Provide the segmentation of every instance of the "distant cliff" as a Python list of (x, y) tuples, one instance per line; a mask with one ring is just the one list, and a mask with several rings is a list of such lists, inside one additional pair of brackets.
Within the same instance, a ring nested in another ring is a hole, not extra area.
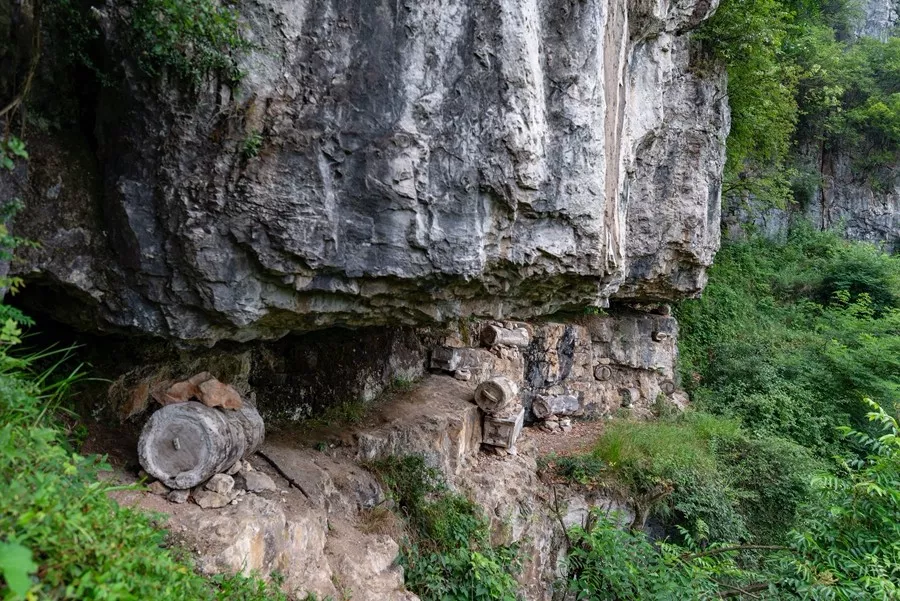
[[(836, 229), (849, 239), (877, 243), (892, 253), (900, 250), (900, 147), (875, 143), (864, 139), (862, 143), (853, 143), (833, 135), (821, 141), (822, 132), (805, 130), (802, 121), (797, 135), (796, 164), (802, 171), (815, 175), (816, 184), (795, 191), (796, 202), (783, 210), (761, 206), (746, 198), (730, 198), (725, 200), (723, 225), (731, 236), (741, 236), (749, 227), (776, 239), (785, 236), (793, 220), (803, 218), (819, 229)], [(861, 11), (850, 34), (855, 39), (870, 38), (886, 42), (896, 37), (900, 20), (900, 3), (896, 0), (868, 0), (861, 5)], [(882, 159), (872, 160), (872, 154), (882, 154)]]

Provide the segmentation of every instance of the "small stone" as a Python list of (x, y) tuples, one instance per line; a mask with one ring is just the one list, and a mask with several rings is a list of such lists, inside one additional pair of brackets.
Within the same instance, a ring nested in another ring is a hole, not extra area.
[(169, 489), (163, 484), (159, 481), (153, 481), (148, 487), (150, 492), (157, 495), (164, 496), (169, 493)]
[(572, 421), (571, 423), (571, 418), (566, 417), (559, 419), (559, 422), (560, 426), (564, 428), (567, 427), (571, 427)]
[(568, 433), (572, 431), (572, 427), (571, 425), (567, 425), (565, 426), (561, 426), (561, 431), (564, 433)]
[(259, 492), (276, 490), (276, 486), (271, 477), (264, 473), (260, 472), (249, 472), (244, 475), (246, 483), (246, 489), (251, 492)]
[(220, 508), (226, 506), (229, 501), (227, 497), (219, 493), (208, 490), (200, 490), (194, 494), (194, 500), (200, 507), (205, 509), (210, 508)]
[(232, 506), (233, 505), (237, 505), (238, 503), (238, 499), (236, 498), (230, 502)]
[(239, 473), (244, 473), (251, 472), (255, 471), (253, 467), (249, 462), (249, 461), (244, 460), (246, 461), (242, 461), (242, 468)]
[(226, 474), (216, 474), (208, 481), (206, 483), (204, 487), (208, 490), (223, 495), (227, 495), (234, 487), (235, 483), (233, 478)]
[(459, 369), (454, 372), (454, 378), (461, 381), (469, 381), (471, 378), (471, 371), (468, 369)]
[(230, 476), (234, 476), (242, 470), (243, 462), (239, 460), (231, 467), (225, 473)]
[(178, 504), (182, 504), (187, 501), (190, 495), (190, 490), (176, 490), (171, 491), (167, 496), (168, 501)]

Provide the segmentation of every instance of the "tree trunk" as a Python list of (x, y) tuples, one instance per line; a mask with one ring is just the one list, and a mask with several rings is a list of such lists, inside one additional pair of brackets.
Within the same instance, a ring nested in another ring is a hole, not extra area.
[(497, 346), (508, 346), (525, 347), (529, 345), (530, 341), (530, 336), (529, 331), (525, 328), (521, 328), (509, 329), (493, 325), (489, 325), (482, 330), (481, 339), (483, 344), (488, 347)]
[(532, 410), (535, 416), (539, 419), (545, 419), (553, 415), (573, 415), (578, 413), (581, 409), (581, 405), (578, 397), (571, 395), (564, 395), (552, 396), (538, 395), (534, 397), (532, 405)]
[(498, 376), (479, 384), (475, 391), (474, 395), (476, 404), (488, 415), (503, 415), (510, 412), (517, 400), (518, 392), (518, 387), (514, 382), (503, 376)]
[(237, 410), (223, 410), (209, 407), (197, 402), (185, 402), (166, 406), (155, 412), (144, 426), (138, 444), (139, 461), (145, 470), (170, 488), (177, 489), (191, 488), (228, 469), (238, 461), (254, 452), (264, 440), (264, 423), (256, 409), (248, 404)]

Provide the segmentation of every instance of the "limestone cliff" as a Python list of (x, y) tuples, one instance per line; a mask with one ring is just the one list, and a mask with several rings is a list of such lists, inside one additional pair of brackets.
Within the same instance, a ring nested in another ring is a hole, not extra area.
[[(32, 304), (85, 329), (132, 332), (194, 342), (267, 338), (335, 325), (429, 324), (469, 314), (525, 318), (588, 305), (603, 306), (612, 298), (631, 301), (672, 299), (698, 294), (719, 241), (720, 184), (728, 117), (723, 73), (692, 71), (689, 32), (717, 6), (709, 0), (482, 0), (372, 1), (245, 0), (238, 7), (256, 49), (241, 60), (247, 76), (235, 89), (212, 82), (191, 96), (165, 80), (149, 81), (132, 68), (123, 86), (103, 91), (87, 120), (93, 141), (34, 135), (27, 212), (17, 221), (17, 233), (42, 242), (19, 268), (28, 281)], [(116, 42), (119, 5), (110, 0), (101, 12), (107, 45)]]
[[(786, 235), (793, 220), (801, 217), (821, 230), (836, 229), (849, 239), (879, 244), (889, 252), (897, 252), (900, 247), (900, 165), (897, 150), (866, 143), (857, 146), (842, 139), (830, 139), (825, 143), (818, 139), (820, 132), (799, 130), (798, 163), (805, 172), (817, 175), (820, 183), (798, 197), (797, 202), (784, 210), (758, 206), (746, 199), (726, 198), (723, 223), (731, 236), (741, 236), (749, 224), (768, 237), (781, 238)], [(900, 24), (900, 3), (896, 0), (867, 0), (860, 5), (861, 12), (852, 33), (856, 38), (868, 37), (884, 41), (895, 35)], [(892, 150), (896, 159), (873, 166), (867, 155)]]

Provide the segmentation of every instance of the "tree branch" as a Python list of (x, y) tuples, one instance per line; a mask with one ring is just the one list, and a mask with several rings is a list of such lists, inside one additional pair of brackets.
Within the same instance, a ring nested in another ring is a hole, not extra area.
[(719, 582), (716, 583), (732, 590), (719, 593), (719, 598), (727, 598), (747, 595), (757, 599), (761, 597), (752, 593), (767, 590), (771, 584), (763, 582), (751, 584), (743, 588), (736, 587)]
[(754, 550), (790, 550), (790, 547), (770, 545), (757, 545), (750, 544), (746, 545), (736, 545), (728, 547), (721, 547), (701, 552), (684, 554), (680, 556), (680, 559), (687, 560), (729, 552), (735, 551)]

